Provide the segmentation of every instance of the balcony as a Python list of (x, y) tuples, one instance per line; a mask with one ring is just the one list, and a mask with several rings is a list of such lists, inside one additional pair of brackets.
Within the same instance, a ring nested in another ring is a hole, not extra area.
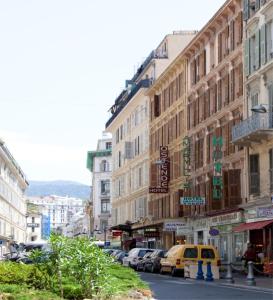
[(268, 139), (269, 137), (273, 135), (273, 127), (272, 125), (273, 117), (272, 113), (255, 113), (250, 117), (244, 120), (232, 128), (232, 143), (236, 145), (248, 146), (252, 143), (260, 143), (264, 140)]
[(134, 85), (130, 91), (126, 91), (126, 93), (122, 92), (123, 96), (123, 98), (117, 103), (112, 107), (113, 109), (112, 115), (106, 124), (106, 128), (110, 126), (110, 125), (113, 121), (119, 114), (122, 110), (137, 93), (141, 88), (149, 88), (151, 82), (150, 79), (146, 79), (142, 80), (135, 85)]

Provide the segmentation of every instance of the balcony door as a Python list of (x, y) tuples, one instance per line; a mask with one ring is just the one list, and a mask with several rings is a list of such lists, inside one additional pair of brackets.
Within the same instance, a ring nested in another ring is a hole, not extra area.
[(269, 113), (269, 127), (272, 128), (273, 128), (273, 85), (272, 83), (269, 87), (269, 91), (268, 89), (269, 95), (269, 105), (268, 109)]

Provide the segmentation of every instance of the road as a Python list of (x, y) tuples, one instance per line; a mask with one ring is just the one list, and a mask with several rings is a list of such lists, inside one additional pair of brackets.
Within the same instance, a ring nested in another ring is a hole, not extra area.
[(165, 275), (146, 273), (141, 272), (140, 274), (141, 278), (149, 284), (152, 291), (153, 291), (153, 295), (156, 300), (202, 300), (245, 300), (243, 299), (252, 300), (273, 300), (273, 295), (269, 292), (253, 290), (245, 288), (238, 288), (230, 286), (222, 286), (218, 284), (214, 283), (210, 283), (197, 281), (193, 280), (186, 280), (182, 278)]

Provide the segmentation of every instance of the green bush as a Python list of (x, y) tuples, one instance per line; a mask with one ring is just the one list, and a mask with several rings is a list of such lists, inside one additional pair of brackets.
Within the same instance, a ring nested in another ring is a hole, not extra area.
[(27, 283), (29, 280), (31, 272), (32, 272), (33, 266), (30, 265), (20, 264), (12, 262), (1, 262), (0, 265), (0, 283), (5, 283), (22, 284)]

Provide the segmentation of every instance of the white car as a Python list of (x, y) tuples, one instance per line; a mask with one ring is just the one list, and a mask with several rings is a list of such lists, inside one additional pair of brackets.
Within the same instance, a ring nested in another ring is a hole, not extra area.
[(143, 256), (148, 252), (153, 252), (154, 250), (155, 249), (143, 248), (134, 248), (129, 251), (128, 255), (123, 258), (123, 265), (126, 266), (133, 267), (131, 268), (136, 269), (137, 265), (138, 262), (143, 259)]

